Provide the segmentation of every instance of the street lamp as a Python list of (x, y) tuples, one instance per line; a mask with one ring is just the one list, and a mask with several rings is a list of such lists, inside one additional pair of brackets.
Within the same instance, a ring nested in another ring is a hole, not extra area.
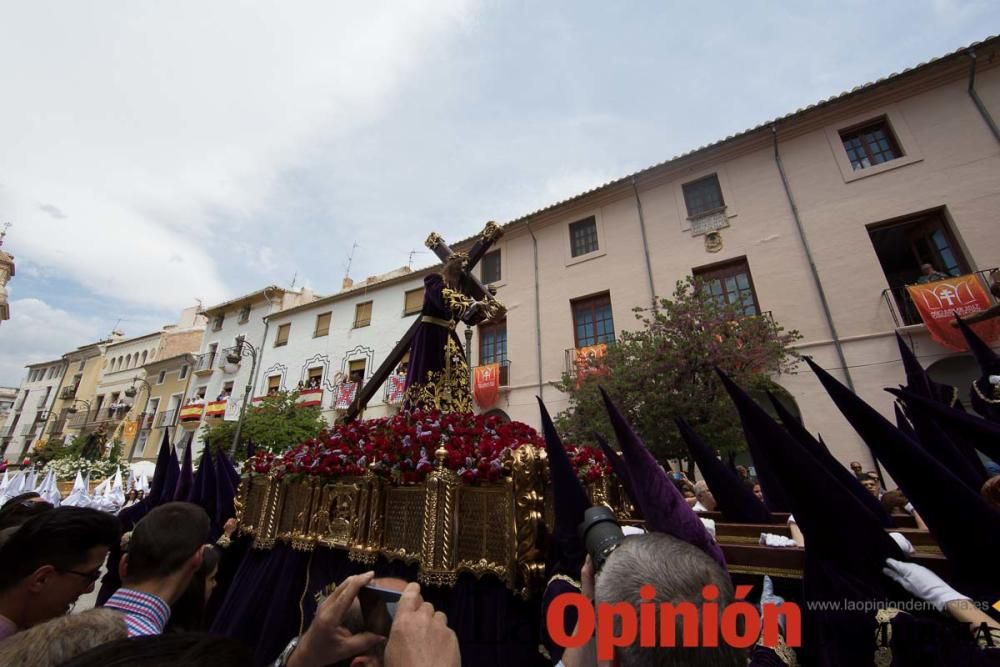
[(245, 390), (244, 399), (241, 405), (239, 415), (231, 449), (231, 457), (235, 462), (237, 449), (247, 406), (250, 401), (253, 385), (253, 379), (258, 359), (257, 349), (250, 343), (246, 341), (245, 336), (241, 334), (235, 338), (235, 345), (226, 356), (226, 363), (235, 367), (240, 366), (243, 356), (249, 356), (253, 359)]

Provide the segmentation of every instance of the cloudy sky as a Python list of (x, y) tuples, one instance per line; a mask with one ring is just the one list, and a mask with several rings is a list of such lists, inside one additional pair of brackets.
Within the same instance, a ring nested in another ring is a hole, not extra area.
[[(136, 336), (175, 320), (180, 310), (201, 300), (206, 306), (271, 283), (305, 285), (324, 294), (338, 289), (352, 243), (358, 243), (351, 274), (356, 279), (405, 265), (431, 229), (453, 238), (469, 236), (488, 219), (506, 221), (567, 196), (985, 37), (1000, 26), (1000, 2), (792, 2), (529, 2), (434, 0), (374, 3), (268, 1), (0, 0), (0, 222), (13, 222), (4, 247), (17, 258), (17, 274), (10, 284), (13, 319), (0, 327), (0, 385), (18, 385), (26, 363), (46, 360), (119, 329)], [(430, 255), (417, 254), (413, 265), (431, 264)]]

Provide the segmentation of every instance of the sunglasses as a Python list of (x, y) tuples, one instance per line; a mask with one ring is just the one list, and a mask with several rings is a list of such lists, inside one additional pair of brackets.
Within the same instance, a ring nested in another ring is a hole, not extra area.
[(101, 574), (100, 569), (90, 572), (82, 572), (69, 569), (60, 569), (58, 570), (63, 573), (76, 575), (92, 583), (96, 582), (100, 578)]

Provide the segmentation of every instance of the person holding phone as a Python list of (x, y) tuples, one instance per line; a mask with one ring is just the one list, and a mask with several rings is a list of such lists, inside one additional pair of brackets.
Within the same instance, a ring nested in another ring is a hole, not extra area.
[(273, 665), (277, 667), (322, 667), (326, 665), (408, 667), (457, 667), (461, 661), (456, 634), (448, 627), (445, 614), (436, 610), (421, 597), (419, 584), (407, 583), (401, 593), (393, 589), (398, 587), (391, 580), (374, 585), (374, 572), (347, 577), (320, 605), (312, 622), (301, 638), (293, 639)]

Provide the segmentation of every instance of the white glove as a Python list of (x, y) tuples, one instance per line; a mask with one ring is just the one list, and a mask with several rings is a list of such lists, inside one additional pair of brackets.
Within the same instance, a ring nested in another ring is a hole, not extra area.
[(943, 611), (947, 603), (956, 600), (968, 600), (971, 599), (954, 590), (932, 571), (918, 564), (898, 561), (890, 558), (886, 560), (887, 567), (883, 569), (883, 573), (895, 581), (907, 591), (916, 597), (930, 603), (939, 611)]
[(788, 525), (794, 524), (798, 525), (794, 517), (794, 515), (790, 514), (788, 519), (787, 522)]
[(714, 541), (716, 538), (716, 525), (715, 521), (711, 519), (702, 518), (700, 519), (707, 531), (711, 536)]
[[(773, 586), (773, 582), (770, 577), (765, 575), (763, 579), (760, 601), (761, 614), (763, 615), (763, 606), (768, 605), (777, 606), (785, 603), (785, 599), (774, 594)], [(778, 621), (783, 636), (785, 632), (785, 615), (783, 614), (778, 616)]]
[(989, 375), (988, 380), (991, 385), (1000, 385), (1000, 375)]
[(771, 547), (796, 547), (797, 543), (792, 539), (779, 534), (761, 533), (759, 543)]
[(904, 511), (912, 515), (914, 511), (914, 507), (911, 502), (907, 502), (903, 507)]
[(625, 536), (646, 534), (646, 531), (641, 528), (634, 526), (627, 525), (622, 527), (622, 531)]
[(909, 555), (915, 552), (915, 549), (910, 541), (905, 536), (898, 532), (890, 532), (889, 535), (896, 543), (900, 548), (904, 554)]

